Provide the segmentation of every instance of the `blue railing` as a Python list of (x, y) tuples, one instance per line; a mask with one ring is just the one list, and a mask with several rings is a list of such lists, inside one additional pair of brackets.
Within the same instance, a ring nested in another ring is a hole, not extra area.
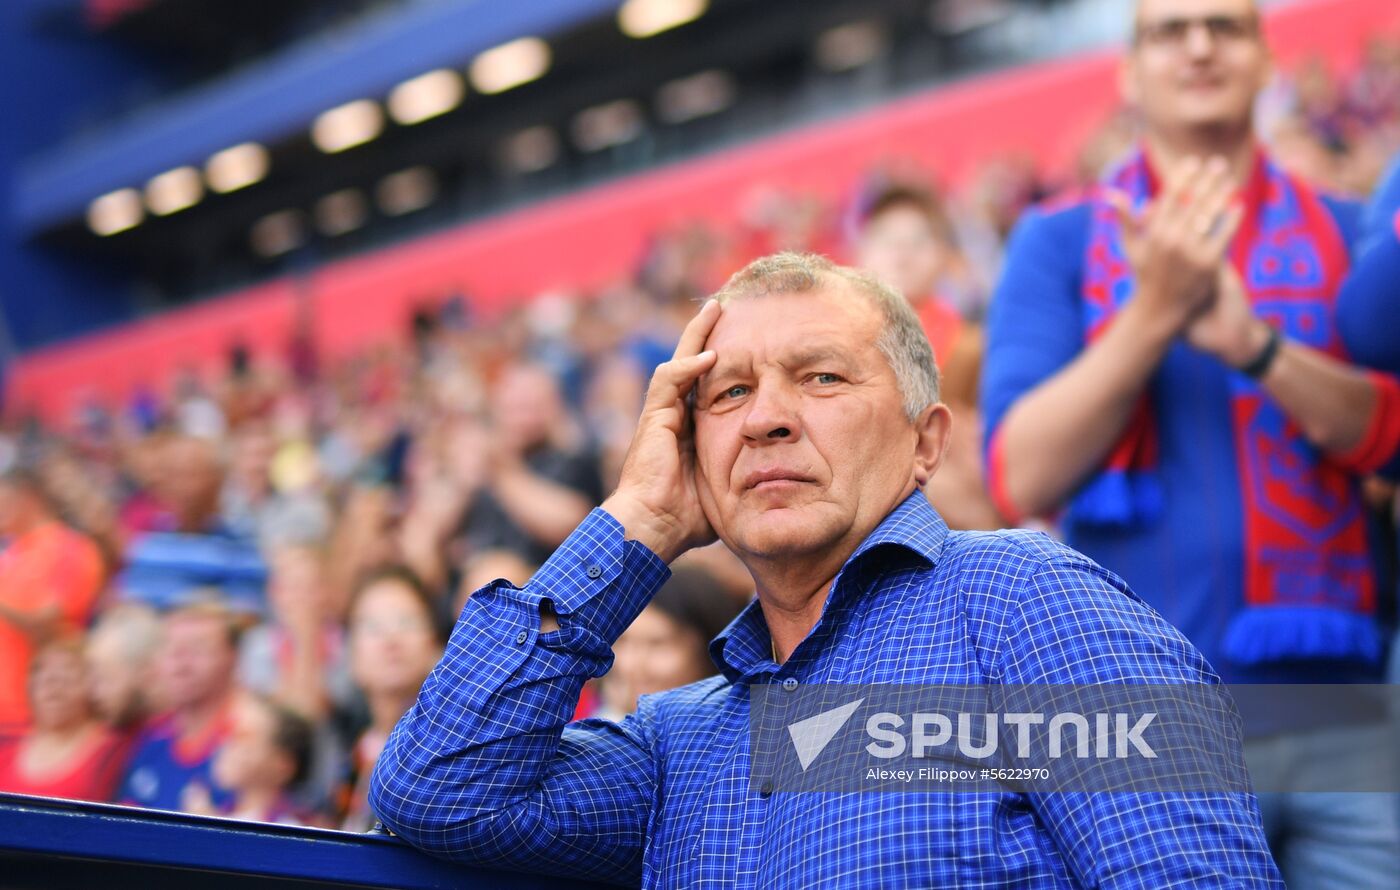
[(0, 794), (0, 884), (7, 888), (102, 888), (113, 890), (175, 887), (214, 890), (235, 887), (328, 887), (433, 888), (499, 888), (503, 890), (582, 890), (603, 885), (454, 865), (427, 857), (391, 837), (247, 822), (45, 798)]

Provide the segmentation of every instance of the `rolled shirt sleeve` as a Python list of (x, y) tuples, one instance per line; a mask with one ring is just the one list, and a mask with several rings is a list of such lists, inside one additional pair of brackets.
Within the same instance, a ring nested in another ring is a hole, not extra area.
[[(593, 510), (523, 589), (499, 580), (471, 596), (450, 638), (444, 657), (425, 682), (415, 704), (396, 726), (373, 770), (369, 803), (386, 826), (416, 846), (440, 856), (479, 863), (633, 883), (641, 876), (642, 855), (657, 784), (652, 720), (645, 705), (619, 724), (594, 719), (568, 725), (584, 682), (607, 672), (612, 662), (611, 645), (671, 574), (663, 562), (642, 544), (626, 540), (619, 522), (600, 508)], [(551, 602), (561, 627), (540, 633), (541, 603)]]

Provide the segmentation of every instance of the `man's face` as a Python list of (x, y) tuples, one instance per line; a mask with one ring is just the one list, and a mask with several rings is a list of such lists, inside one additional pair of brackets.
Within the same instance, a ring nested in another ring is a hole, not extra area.
[(233, 708), (230, 732), (216, 754), (212, 764), (212, 774), (216, 783), (226, 789), (240, 791), (256, 787), (282, 788), (290, 778), (294, 768), (286, 754), (278, 749), (274, 740), (277, 717), (267, 706), (249, 696), (239, 696)]
[(850, 291), (844, 283), (827, 283), (808, 293), (775, 294), (728, 302), (705, 346), (718, 354), (715, 367), (698, 382), (694, 412), (698, 492), (705, 513), (720, 538), (742, 559), (779, 560), (840, 548), (853, 549), (916, 484), (918, 435), (905, 414), (894, 372), (876, 345), (883, 318), (871, 301)]
[(492, 416), (496, 428), (494, 433), (521, 448), (528, 448), (539, 444), (548, 438), (552, 426), (559, 421), (560, 412), (558, 389), (551, 375), (542, 369), (529, 366), (516, 366), (507, 370), (497, 383), (492, 395)]
[(364, 590), (357, 601), (349, 622), (351, 670), (356, 681), (367, 693), (416, 693), (443, 651), (434, 636), (431, 616), (425, 613), (423, 604), (399, 580), (383, 579)]
[(159, 478), (161, 487), (173, 506), (182, 511), (194, 511), (212, 502), (222, 482), (220, 469), (211, 445), (204, 441), (192, 438), (180, 438), (168, 443), (162, 455), (163, 465)]
[(120, 724), (130, 717), (137, 707), (143, 684), (148, 680), (147, 672), (136, 665), (124, 653), (121, 641), (111, 634), (90, 637), (86, 650), (86, 655), (90, 679), (91, 695), (96, 712), (109, 723)]
[(889, 207), (869, 220), (861, 235), (859, 247), (859, 265), (916, 303), (932, 296), (945, 264), (947, 251), (926, 214), (912, 204), (900, 203)]
[(224, 694), (231, 684), (236, 660), (236, 654), (223, 621), (215, 617), (184, 613), (177, 613), (167, 618), (164, 627), (164, 640), (158, 663), (161, 685), (170, 705), (179, 708), (205, 703), (213, 697)]
[(1271, 67), (1253, 0), (1139, 0), (1134, 28), (1134, 41), (1122, 69), (1122, 85), (1125, 96), (1142, 110), (1150, 131), (1248, 124), (1255, 98), (1267, 81)]
[(643, 610), (615, 643), (615, 663), (606, 683), (621, 684), (618, 706), (627, 711), (635, 710), (637, 697), (679, 687), (703, 679), (715, 671), (707, 652), (707, 643), (695, 629), (684, 626), (654, 605)]
[(29, 692), (35, 726), (47, 729), (70, 728), (86, 719), (90, 712), (88, 701), (89, 688), (87, 670), (81, 652), (55, 647), (41, 652), (35, 659), (29, 679)]

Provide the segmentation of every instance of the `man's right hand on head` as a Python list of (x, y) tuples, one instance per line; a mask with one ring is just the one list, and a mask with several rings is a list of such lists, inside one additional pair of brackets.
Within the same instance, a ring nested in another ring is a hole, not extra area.
[(1218, 157), (1205, 161), (1191, 156), (1178, 164), (1168, 174), (1158, 195), (1148, 206), (1137, 212), (1123, 193), (1110, 193), (1109, 198), (1118, 214), (1125, 251), (1135, 277), (1134, 302), (1139, 313), (1174, 337), (1193, 319), (1208, 309), (1215, 295), (1218, 275), (1243, 216), (1242, 207), (1234, 198), (1236, 187), (1226, 161)]
[(643, 409), (621, 471), (618, 488), (601, 506), (624, 526), (626, 537), (644, 544), (668, 564), (686, 550), (712, 542), (716, 536), (704, 514), (697, 494), (693, 430), (686, 399), (700, 377), (714, 366), (716, 353), (702, 350), (723, 309), (711, 299), (685, 327), (672, 359), (658, 366), (649, 385)]

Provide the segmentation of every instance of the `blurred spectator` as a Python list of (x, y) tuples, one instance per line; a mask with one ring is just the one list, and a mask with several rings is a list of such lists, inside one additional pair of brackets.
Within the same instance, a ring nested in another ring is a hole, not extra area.
[(953, 409), (955, 420), (953, 437), (940, 470), (927, 489), (931, 501), (951, 527), (962, 529), (995, 529), (1003, 524), (986, 492), (981, 471), (980, 417), (977, 406), (977, 388), (983, 349), (982, 328), (965, 321), (939, 292), (958, 257), (952, 231), (941, 206), (930, 192), (917, 187), (893, 183), (878, 189), (865, 206), (858, 245), (858, 263), (904, 295), (914, 306), (933, 349), (942, 379), (943, 400)]
[(326, 718), (332, 705), (345, 706), (353, 696), (346, 652), (343, 610), (323, 576), (323, 552), (314, 545), (286, 544), (273, 547), (269, 560), (271, 571), (268, 587), (269, 620), (244, 632), (240, 642), (239, 683), (249, 690), (266, 694), (312, 721)]
[(221, 515), (225, 525), (241, 537), (255, 539), (259, 537), (261, 514), (273, 497), (270, 469), (278, 441), (266, 422), (252, 421), (239, 428), (233, 438), (231, 464), (219, 497)]
[(161, 624), (159, 616), (151, 607), (136, 603), (121, 603), (108, 608), (98, 618), (87, 638), (86, 651), (94, 710), (110, 727), (123, 732), (134, 731), (151, 715), (161, 709), (153, 694), (152, 686), (154, 678), (152, 664), (160, 643)]
[(228, 793), (213, 782), (211, 768), (213, 756), (229, 732), (240, 627), (234, 614), (216, 598), (203, 598), (177, 608), (164, 617), (162, 643), (155, 665), (157, 687), (169, 710), (153, 719), (139, 735), (118, 794), (119, 803), (173, 811), (180, 809), (186, 788), (194, 784), (207, 787), (215, 807), (228, 805)]
[[(1253, 105), (1270, 72), (1259, 17), (1251, 0), (1215, 3), (1209, 18), (1194, 18), (1201, 6), (1189, 0), (1141, 0), (1121, 82), (1144, 117), (1143, 145), (1090, 194), (1041, 206), (1019, 225), (992, 308), (983, 396), (990, 440), (989, 475), (1004, 513), (1033, 516), (1062, 509), (1069, 544), (1128, 579), (1137, 593), (1186, 634), (1227, 682), (1378, 682), (1383, 653), (1376, 565), (1360, 491), (1362, 478), (1400, 453), (1400, 382), (1342, 362), (1336, 301), (1357, 219), (1356, 205), (1319, 195), (1257, 149), (1251, 129)], [(1302, 886), (1387, 886), (1400, 871), (1400, 795), (1261, 795), (1265, 827), (1286, 880)], [(1353, 716), (1278, 713), (1273, 726), (1251, 725), (1246, 757), (1259, 784), (1274, 787), (1306, 775), (1327, 788), (1349, 759), (1335, 746), (1365, 743), (1384, 728)], [(1317, 116), (1334, 93), (1315, 82), (1305, 103)], [(1384, 318), (1370, 318), (1363, 324), (1388, 331)]]
[(138, 493), (124, 513), (125, 526), (130, 536), (152, 531), (200, 534), (224, 530), (219, 518), (219, 501), (223, 475), (215, 447), (209, 439), (177, 434), (171, 437), (147, 438), (139, 444), (135, 455), (140, 476), (150, 497)]
[(396, 501), (394, 489), (384, 484), (354, 484), (344, 495), (339, 517), (331, 536), (326, 564), (324, 568), (326, 581), (340, 602), (346, 602), (358, 578), (375, 568), (394, 561), (398, 553), (396, 542)]
[(243, 691), (238, 694), (232, 707), (229, 732), (213, 759), (211, 774), (215, 782), (230, 793), (228, 802), (222, 806), (215, 804), (205, 785), (189, 784), (183, 796), (182, 809), (187, 812), (209, 815), (220, 815), (243, 820), (295, 825), (305, 824), (307, 818), (297, 810), (289, 790), (305, 778), (311, 758), (312, 728), (305, 718), (268, 697)]
[(615, 643), (613, 667), (602, 681), (603, 706), (595, 716), (616, 721), (635, 710), (638, 697), (693, 683), (715, 674), (717, 670), (708, 650), (709, 643), (740, 613), (740, 607), (708, 573), (696, 568), (678, 567), (649, 603)]
[(223, 488), (223, 470), (215, 443), (202, 438), (181, 435), (157, 440), (153, 453), (160, 466), (149, 483), (157, 498), (132, 502), (144, 505), (130, 520), (125, 569), (117, 581), (123, 595), (166, 609), (179, 604), (190, 589), (209, 586), (218, 588), (245, 612), (260, 609), (267, 570), (252, 539), (241, 535), (226, 523), (220, 512), (220, 499)]
[(368, 700), (371, 722), (353, 745), (349, 770), (340, 794), (341, 825), (345, 830), (367, 831), (376, 821), (366, 800), (370, 771), (396, 722), (411, 707), (426, 677), (441, 656), (446, 641), (437, 618), (435, 600), (408, 569), (391, 565), (366, 576), (354, 593), (349, 612), (350, 663), (354, 679)]
[(33, 657), (28, 684), (32, 724), (29, 730), (16, 738), (0, 741), (0, 791), (103, 802), (111, 800), (123, 768), (126, 749), (121, 736), (103, 724), (93, 709), (89, 697), (89, 671), (84, 659), (81, 639), (67, 638), (45, 644)]
[(22, 726), (28, 719), (26, 688), (30, 659), (35, 648), (61, 631), (82, 629), (87, 623), (104, 580), (104, 563), (98, 548), (90, 539), (61, 523), (40, 480), (27, 470), (15, 469), (0, 477), (0, 532), (9, 544), (0, 556), (0, 728)]
[(469, 552), (489, 548), (512, 549), (534, 564), (540, 564), (603, 496), (595, 456), (586, 449), (561, 400), (557, 382), (547, 370), (534, 364), (514, 364), (503, 370), (491, 393), (491, 428), (477, 446), (482, 452), (472, 457), (486, 462), (469, 481), (478, 484), (459, 530)]
[(1393, 35), (1372, 35), (1364, 50), (1362, 65), (1345, 89), (1348, 105), (1363, 123), (1373, 128), (1394, 127), (1400, 117), (1400, 41)]
[(44, 488), (51, 497), (57, 513), (70, 522), (75, 529), (91, 537), (102, 555), (104, 564), (104, 577), (110, 577), (120, 564), (123, 543), (116, 503), (113, 494), (118, 475), (111, 461), (115, 451), (104, 444), (103, 448), (85, 453), (76, 448), (56, 447), (48, 450), (38, 468)]
[(599, 466), (603, 490), (610, 490), (615, 487), (635, 429), (636, 419), (646, 391), (647, 381), (639, 362), (630, 355), (618, 355), (599, 360), (590, 381), (585, 400), (585, 416), (599, 448)]
[(1393, 319), (1400, 304), (1400, 152), (1397, 152), (1385, 179), (1368, 208), (1358, 260), (1339, 297), (1339, 329), (1348, 353), (1362, 364), (1400, 374), (1400, 337), (1395, 336), (1393, 325), (1376, 325), (1375, 319)]
[(502, 549), (491, 549), (476, 552), (462, 566), (460, 583), (452, 602), (450, 618), (454, 621), (460, 613), (471, 593), (498, 579), (506, 580), (516, 587), (522, 587), (538, 569), (513, 551)]

